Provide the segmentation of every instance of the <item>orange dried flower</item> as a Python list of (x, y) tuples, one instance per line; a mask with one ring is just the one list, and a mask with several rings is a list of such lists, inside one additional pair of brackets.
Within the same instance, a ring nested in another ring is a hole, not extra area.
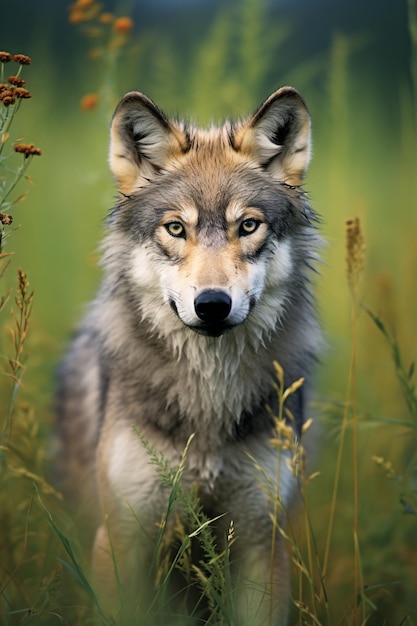
[(108, 12), (105, 12), (101, 14), (99, 18), (100, 23), (107, 25), (108, 25), (112, 24), (115, 18), (114, 17), (112, 13)]
[(10, 106), (14, 104), (15, 104), (16, 100), (14, 96), (12, 95), (7, 94), (4, 92), (3, 92), (0, 97), (1, 102), (6, 106)]
[(25, 159), (32, 155), (36, 155), (40, 156), (42, 153), (41, 149), (38, 148), (33, 145), (35, 144), (29, 144), (19, 143), (14, 146), (14, 151), (18, 153), (21, 153), (25, 155)]
[(94, 109), (98, 104), (100, 99), (98, 95), (99, 94), (90, 93), (92, 94), (87, 94), (82, 98), (80, 103), (81, 109), (86, 111)]
[(12, 223), (13, 219), (12, 215), (7, 214), (0, 212), (0, 223), (2, 223), (4, 225), (9, 225)]
[(3, 51), (0, 51), (0, 62), (6, 63), (11, 61), (13, 57), (11, 53)]
[(20, 153), (24, 153), (26, 152), (27, 144), (19, 143), (20, 144), (16, 144), (14, 148), (15, 152)]
[(31, 63), (31, 58), (28, 56), (24, 54), (16, 54), (14, 55), (13, 56), (13, 60), (21, 65), (30, 65)]
[(126, 35), (130, 33), (133, 28), (134, 23), (132, 19), (128, 17), (120, 17), (115, 20), (113, 24), (113, 29), (116, 33)]
[(97, 17), (101, 9), (100, 5), (93, 0), (77, 0), (76, 3), (69, 6), (69, 22), (73, 24), (77, 24), (85, 22), (90, 21)]
[(8, 80), (9, 84), (11, 84), (17, 87), (22, 87), (26, 82), (25, 80), (17, 76), (11, 75), (13, 76), (9, 76)]
[(0, 84), (0, 100), (3, 100), (4, 97), (13, 97), (14, 95), (14, 90), (9, 87), (11, 86), (2, 84), (1, 86)]
[(86, 19), (84, 14), (81, 10), (73, 9), (71, 11), (68, 19), (71, 24), (78, 24), (84, 22)]
[(94, 4), (95, 0), (77, 0), (74, 6), (81, 9), (88, 8), (92, 5)]
[(17, 97), (23, 99), (28, 99), (32, 97), (32, 94), (26, 89), (22, 87), (18, 87), (14, 89), (14, 93), (16, 96)]

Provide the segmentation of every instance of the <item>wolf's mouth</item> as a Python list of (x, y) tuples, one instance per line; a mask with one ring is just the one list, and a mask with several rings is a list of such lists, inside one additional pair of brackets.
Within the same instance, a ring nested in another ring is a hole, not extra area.
[(178, 312), (177, 306), (174, 300), (172, 298), (169, 303), (173, 311), (178, 318), (184, 325), (186, 327), (201, 335), (213, 337), (218, 337), (226, 333), (231, 331), (237, 324), (218, 323), (212, 323), (201, 321), (197, 325), (193, 325), (187, 324), (182, 320)]
[(214, 325), (203, 324), (198, 326), (186, 326), (198, 334), (211, 337), (218, 337), (231, 331), (237, 325), (224, 325), (220, 326), (218, 325), (214, 326)]

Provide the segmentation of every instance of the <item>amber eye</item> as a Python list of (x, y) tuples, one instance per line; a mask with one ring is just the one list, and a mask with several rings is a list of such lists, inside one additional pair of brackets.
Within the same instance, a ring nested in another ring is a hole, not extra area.
[(242, 236), (246, 236), (250, 235), (256, 231), (261, 223), (260, 221), (254, 218), (248, 218), (241, 223), (239, 229), (239, 235)]
[(164, 225), (166, 230), (171, 236), (179, 238), (185, 238), (185, 229), (183, 225), (179, 222), (175, 221), (171, 221)]

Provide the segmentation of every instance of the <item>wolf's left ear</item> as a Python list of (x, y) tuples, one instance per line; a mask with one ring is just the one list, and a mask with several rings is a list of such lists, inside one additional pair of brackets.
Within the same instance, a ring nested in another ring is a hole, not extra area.
[(152, 101), (140, 92), (129, 92), (121, 100), (116, 108), (111, 125), (110, 166), (118, 184), (120, 191), (127, 194), (162, 170), (168, 162), (186, 149), (186, 140), (180, 130), (173, 127), (167, 118)]
[(248, 121), (236, 132), (235, 145), (239, 151), (246, 153), (276, 178), (290, 185), (297, 185), (301, 184), (309, 163), (311, 150), (310, 131), (310, 118), (306, 105), (298, 92), (290, 87), (283, 87), (271, 95)]

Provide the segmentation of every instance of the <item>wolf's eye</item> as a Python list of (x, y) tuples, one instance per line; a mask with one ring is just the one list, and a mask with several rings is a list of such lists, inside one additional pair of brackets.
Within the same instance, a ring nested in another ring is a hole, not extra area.
[(248, 218), (241, 223), (239, 229), (239, 235), (241, 236), (245, 236), (250, 235), (256, 231), (261, 223), (260, 221), (254, 218)]
[(169, 234), (174, 237), (180, 237), (185, 238), (185, 230), (184, 226), (179, 222), (174, 221), (166, 223), (165, 226), (166, 229)]

